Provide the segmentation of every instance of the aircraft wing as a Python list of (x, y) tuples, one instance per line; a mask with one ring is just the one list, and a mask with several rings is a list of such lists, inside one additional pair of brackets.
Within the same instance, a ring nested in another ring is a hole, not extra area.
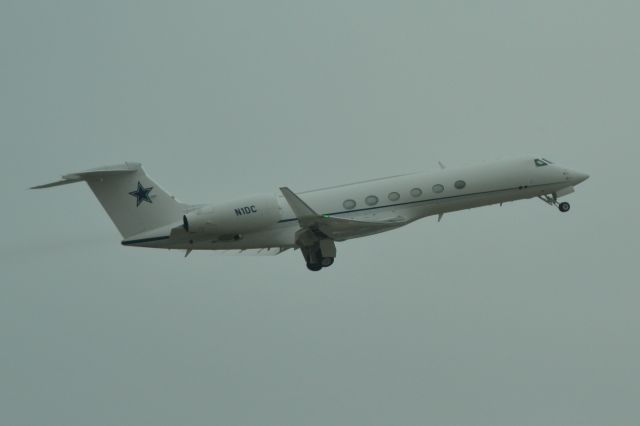
[(321, 215), (317, 213), (287, 187), (282, 187), (280, 190), (297, 218), (301, 228), (318, 231), (325, 236), (335, 241), (343, 241), (352, 238), (375, 234), (381, 232), (402, 226), (409, 223), (405, 218), (399, 216), (373, 221), (366, 221), (332, 217), (325, 215)]
[(407, 221), (401, 217), (392, 218), (380, 221), (363, 221), (339, 218), (325, 217), (320, 217), (317, 227), (324, 234), (333, 240), (338, 241), (343, 241), (351, 238), (364, 236), (378, 233), (405, 225)]

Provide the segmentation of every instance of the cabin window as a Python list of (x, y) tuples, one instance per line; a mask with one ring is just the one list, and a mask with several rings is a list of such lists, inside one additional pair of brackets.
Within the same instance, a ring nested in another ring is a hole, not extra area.
[(367, 196), (365, 200), (365, 203), (370, 206), (373, 206), (377, 204), (379, 200), (377, 196), (373, 195), (369, 195), (371, 196)]
[(392, 192), (388, 194), (388, 199), (391, 201), (395, 201), (399, 200), (400, 196), (401, 195), (397, 192)]
[(442, 193), (444, 190), (444, 186), (440, 184), (437, 184), (433, 186), (432, 189), (434, 193)]
[(466, 186), (466, 182), (462, 180), (459, 180), (454, 183), (455, 188), (456, 188), (460, 190), (464, 188)]
[(348, 210), (354, 209), (356, 207), (356, 203), (355, 200), (349, 199), (348, 199), (343, 202), (343, 207)]
[(416, 197), (416, 198), (421, 196), (422, 194), (422, 190), (419, 188), (413, 188), (410, 192), (411, 196)]

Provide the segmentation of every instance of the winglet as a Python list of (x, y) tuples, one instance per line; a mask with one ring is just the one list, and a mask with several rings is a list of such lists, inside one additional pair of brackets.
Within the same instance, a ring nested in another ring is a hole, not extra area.
[(285, 199), (291, 208), (293, 212), (296, 216), (301, 226), (306, 226), (307, 224), (316, 222), (319, 216), (314, 210), (310, 207), (287, 187), (281, 187), (280, 189)]

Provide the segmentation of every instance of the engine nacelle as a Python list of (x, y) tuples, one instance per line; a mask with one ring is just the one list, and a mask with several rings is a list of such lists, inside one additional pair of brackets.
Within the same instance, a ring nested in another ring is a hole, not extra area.
[(237, 235), (258, 230), (277, 223), (280, 219), (280, 208), (277, 199), (274, 195), (257, 195), (217, 205), (203, 207), (197, 210), (190, 212), (183, 217), (183, 225), (185, 230), (190, 233), (202, 233), (214, 235)]

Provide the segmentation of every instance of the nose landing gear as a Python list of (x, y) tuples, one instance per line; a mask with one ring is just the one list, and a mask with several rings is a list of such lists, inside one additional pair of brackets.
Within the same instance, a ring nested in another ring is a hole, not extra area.
[(559, 209), (560, 212), (564, 213), (569, 212), (571, 207), (569, 203), (568, 202), (564, 202), (560, 203), (557, 201), (557, 197), (555, 193), (551, 195), (547, 195), (539, 196), (540, 199), (546, 203), (550, 205), (555, 206)]

